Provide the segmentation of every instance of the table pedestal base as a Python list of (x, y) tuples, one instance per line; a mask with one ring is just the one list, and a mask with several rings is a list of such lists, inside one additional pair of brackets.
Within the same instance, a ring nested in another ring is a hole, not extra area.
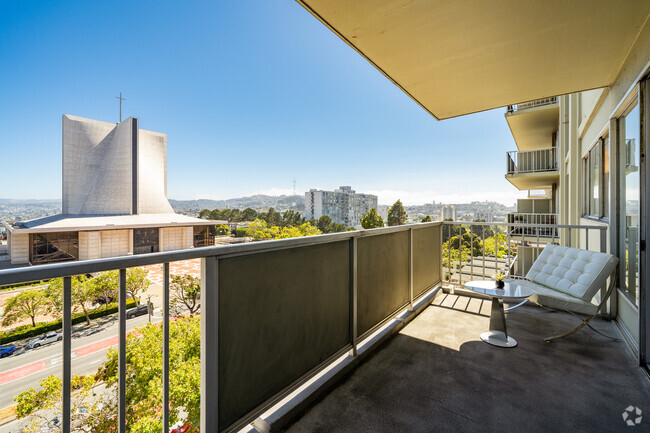
[(517, 342), (513, 337), (507, 336), (504, 332), (500, 331), (488, 331), (481, 334), (480, 337), (483, 341), (489, 344), (500, 347), (511, 348), (517, 346)]
[(516, 347), (517, 343), (515, 339), (508, 336), (503, 305), (503, 301), (497, 297), (493, 297), (492, 300), (489, 331), (481, 334), (480, 336), (483, 341), (494, 346), (510, 348), (511, 347)]

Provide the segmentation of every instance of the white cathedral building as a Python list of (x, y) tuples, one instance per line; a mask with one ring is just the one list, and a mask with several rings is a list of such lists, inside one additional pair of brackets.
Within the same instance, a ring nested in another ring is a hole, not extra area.
[(117, 124), (67, 115), (63, 115), (62, 169), (62, 214), (23, 222), (3, 222), (8, 234), (7, 248), (12, 264), (40, 264), (73, 260), (85, 260), (191, 248), (214, 244), (214, 226), (216, 222), (176, 214), (167, 198), (167, 134), (140, 129), (138, 119), (131, 117)]

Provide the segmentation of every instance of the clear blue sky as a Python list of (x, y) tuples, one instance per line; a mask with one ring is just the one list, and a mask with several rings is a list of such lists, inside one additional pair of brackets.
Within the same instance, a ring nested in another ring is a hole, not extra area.
[(433, 201), (460, 202), (491, 199), (511, 205), (521, 194), (504, 179), (506, 151), (516, 149), (501, 109), (444, 121), (436, 121), (293, 0), (252, 1), (23, 1), (0, 2), (0, 86), (2, 102), (0, 106), (0, 198), (59, 198), (61, 194), (61, 115), (70, 114), (106, 121), (118, 121), (118, 92), (124, 93), (123, 117), (138, 116), (142, 128), (168, 134), (168, 197), (177, 199), (228, 198), (260, 193), (291, 193), (293, 177), (299, 194), (311, 188), (330, 189), (349, 184), (358, 191), (376, 193), (385, 205), (400, 197), (407, 205)]

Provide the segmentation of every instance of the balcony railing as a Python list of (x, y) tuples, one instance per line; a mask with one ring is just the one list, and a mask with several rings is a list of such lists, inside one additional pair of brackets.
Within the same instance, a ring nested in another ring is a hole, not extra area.
[[(605, 253), (607, 242), (606, 238), (607, 226), (598, 226), (543, 224), (460, 222), (444, 221), (442, 231), (443, 246), (442, 251), (443, 260), (442, 269), (444, 283), (453, 286), (461, 286), (470, 280), (491, 278), (499, 272), (514, 278), (524, 277), (539, 254), (547, 244), (556, 244), (574, 246), (579, 244), (581, 248), (589, 249), (595, 247)], [(597, 245), (590, 245), (591, 233), (597, 233)]]
[(530, 226), (516, 226), (510, 227), (510, 234), (514, 236), (520, 235), (548, 237), (558, 237), (557, 228), (549, 226), (556, 225), (558, 220), (559, 215), (552, 213), (509, 213), (507, 216), (508, 223), (526, 224)]
[(526, 151), (513, 151), (507, 152), (507, 174), (512, 174), (540, 172), (554, 171), (558, 169), (557, 156), (557, 147), (551, 147), (549, 148)]
[(572, 244), (583, 231), (589, 248), (589, 230), (599, 230), (600, 249), (604, 251), (606, 227), (552, 225), (563, 236), (534, 242), (511, 235), (514, 228), (530, 228), (530, 224), (508, 223), (486, 223), (434, 222), (385, 228), (226, 246), (209, 247), (125, 257), (37, 266), (0, 271), (0, 286), (63, 277), (63, 359), (62, 366), (63, 400), (61, 420), (63, 431), (69, 431), (71, 418), (71, 356), (72, 276), (119, 269), (118, 400), (116, 418), (119, 432), (126, 432), (126, 373), (126, 268), (160, 264), (163, 272), (162, 367), (162, 403), (160, 411), (164, 431), (169, 431), (169, 383), (170, 262), (201, 258), (201, 343), (200, 431), (205, 432), (225, 431), (247, 425), (268, 408), (341, 358), (356, 360), (358, 347), (363, 350), (375, 343), (373, 333), (396, 317), (402, 321), (444, 282), (456, 286), (475, 278), (488, 278), (498, 271), (514, 276), (525, 275), (526, 267), (549, 242)]
[(525, 103), (514, 105), (509, 105), (507, 109), (508, 113), (512, 113), (513, 112), (540, 106), (548, 105), (557, 103), (557, 97), (551, 97), (549, 98), (545, 98)]
[(163, 270), (163, 365), (161, 417), (164, 431), (169, 431), (169, 291), (170, 287), (169, 262), (201, 258), (201, 387), (200, 430), (207, 433), (228, 430), (250, 423), (263, 410), (345, 354), (355, 359), (360, 343), (364, 351), (369, 335), (396, 315), (413, 310), (414, 302), (439, 286), (441, 279), (441, 222), (217, 247), (208, 247), (143, 255), (30, 267), (0, 271), (0, 286), (63, 277), (63, 357), (62, 368), (63, 400), (61, 420), (62, 431), (70, 431), (71, 393), (71, 276), (119, 269), (118, 410), (115, 416), (119, 432), (126, 432), (126, 359), (126, 268), (160, 264)]

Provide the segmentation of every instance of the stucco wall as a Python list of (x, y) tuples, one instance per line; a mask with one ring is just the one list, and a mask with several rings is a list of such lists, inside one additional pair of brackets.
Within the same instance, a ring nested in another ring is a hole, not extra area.
[(160, 251), (169, 251), (192, 248), (193, 244), (193, 227), (169, 227), (160, 229)]
[(11, 236), (11, 248), (10, 252), (11, 260), (11, 264), (23, 264), (29, 262), (29, 234), (11, 234), (11, 233), (7, 236)]
[(127, 255), (132, 252), (132, 246), (130, 243), (130, 230), (109, 230), (101, 232), (101, 258), (115, 257)]
[(101, 232), (97, 231), (91, 231), (85, 232), (81, 231), (83, 232), (79, 232), (79, 260), (89, 260), (101, 258)]

